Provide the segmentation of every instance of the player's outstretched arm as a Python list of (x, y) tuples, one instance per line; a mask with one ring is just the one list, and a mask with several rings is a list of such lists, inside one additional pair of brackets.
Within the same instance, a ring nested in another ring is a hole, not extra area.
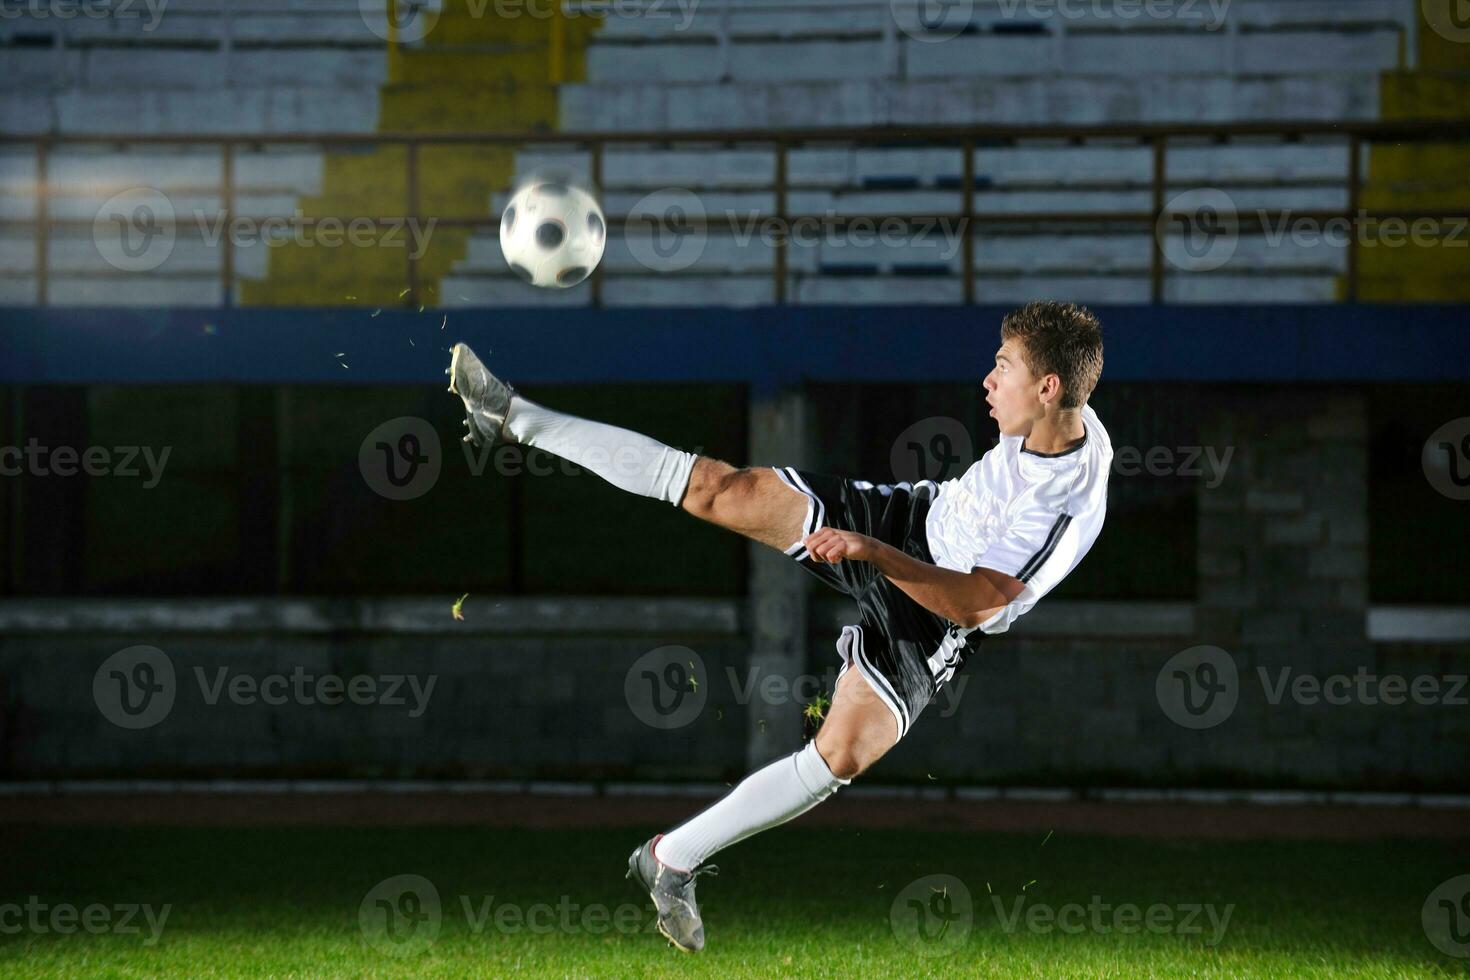
[(976, 628), (1017, 597), (1024, 587), (1017, 578), (986, 568), (978, 568), (969, 573), (958, 572), (916, 559), (887, 544), (865, 535), (828, 527), (820, 529), (806, 539), (805, 545), (816, 560), (832, 563), (843, 560), (870, 561), (891, 581), (923, 607), (957, 625), (967, 628)]

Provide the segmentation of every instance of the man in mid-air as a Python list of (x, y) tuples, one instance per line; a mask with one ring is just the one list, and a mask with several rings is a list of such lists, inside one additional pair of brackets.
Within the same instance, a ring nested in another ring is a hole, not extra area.
[(813, 741), (752, 773), (719, 800), (668, 833), (658, 835), (633, 850), (627, 873), (651, 894), (661, 933), (686, 953), (702, 949), (705, 934), (695, 898), (695, 880), (706, 858), (725, 847), (797, 817), (845, 786), (893, 747), (985, 636), (1004, 632), (1080, 563), (1103, 527), (1112, 450), (1108, 434), (1087, 402), (1102, 372), (1103, 350), (1100, 324), (1085, 307), (1040, 301), (1011, 313), (1001, 322), (1001, 346), (984, 383), (989, 413), (999, 426), (1000, 442), (956, 480), (882, 485), (779, 467), (740, 467), (673, 449), (641, 434), (552, 411), (521, 396), (499, 379), (462, 343), (453, 347), (449, 390), (461, 396), (468, 414), (466, 439), (478, 445), (503, 440), (551, 452), (594, 472), (622, 490), (666, 501), (700, 518), (777, 549), (858, 603), (859, 623), (844, 628), (836, 646), (843, 662), (830, 710)]

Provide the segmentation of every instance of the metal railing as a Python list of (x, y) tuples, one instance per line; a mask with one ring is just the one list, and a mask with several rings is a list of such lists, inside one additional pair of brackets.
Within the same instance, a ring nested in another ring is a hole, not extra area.
[[(1170, 140), (1209, 141), (1270, 137), (1286, 142), (1309, 138), (1342, 140), (1347, 149), (1347, 168), (1341, 180), (1347, 199), (1345, 209), (1265, 209), (1238, 217), (1240, 230), (1259, 230), (1289, 218), (1347, 222), (1354, 229), (1364, 222), (1466, 219), (1470, 214), (1470, 201), (1449, 209), (1365, 210), (1361, 206), (1364, 147), (1374, 144), (1470, 142), (1470, 119), (1385, 123), (1264, 122), (1260, 123), (1062, 126), (996, 126), (620, 132), (250, 135), (0, 135), (0, 147), (32, 146), (35, 157), (35, 218), (0, 220), (0, 227), (33, 226), (38, 304), (47, 303), (50, 241), (54, 228), (92, 226), (92, 221), (51, 217), (48, 164), (60, 148), (82, 146), (216, 146), (220, 155), (222, 219), (227, 223), (236, 211), (235, 160), (241, 149), (264, 146), (403, 147), (406, 192), (400, 214), (307, 219), (383, 223), (432, 220), (438, 227), (497, 230), (500, 217), (490, 214), (422, 215), (422, 152), (428, 146), (493, 146), (578, 148), (589, 155), (592, 185), (601, 186), (604, 157), (610, 147), (652, 146), (760, 148), (774, 155), (774, 180), (768, 188), (775, 204), (769, 216), (788, 229), (796, 221), (819, 221), (842, 228), (855, 222), (959, 222), (963, 233), (961, 268), (964, 303), (975, 303), (975, 233), (994, 225), (1093, 226), (1147, 231), (1153, 237), (1149, 271), (1151, 301), (1163, 303), (1166, 272), (1163, 230), (1191, 217), (1166, 206)], [(1097, 140), (1151, 147), (1150, 209), (1139, 211), (1057, 211), (978, 213), (974, 161), (976, 148), (1020, 145), (1039, 140), (1081, 145)], [(794, 214), (789, 211), (789, 153), (798, 147), (891, 148), (949, 148), (961, 151), (960, 210), (941, 214)], [(787, 237), (779, 232), (773, 244), (774, 301), (787, 301)], [(405, 248), (403, 306), (422, 305), (419, 257)], [(236, 276), (231, 236), (223, 235), (220, 274), (227, 306)], [(1346, 300), (1355, 301), (1359, 291), (1359, 253), (1355, 234), (1346, 256)], [(592, 303), (600, 306), (603, 268), (591, 277)], [(718, 222), (691, 216), (695, 227), (715, 227)], [(624, 226), (627, 219), (609, 214), (609, 226)]]

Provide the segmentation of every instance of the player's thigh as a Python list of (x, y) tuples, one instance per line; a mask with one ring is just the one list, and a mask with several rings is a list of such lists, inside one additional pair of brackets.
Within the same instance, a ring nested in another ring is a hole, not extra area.
[(782, 482), (774, 470), (768, 467), (738, 468), (708, 457), (698, 457), (681, 505), (690, 514), (779, 550), (784, 550), (803, 537), (808, 504), (806, 496)]
[(856, 669), (847, 669), (839, 680), (832, 704), (816, 736), (817, 749), (837, 777), (848, 779), (853, 778), (872, 765), (897, 743), (899, 737), (898, 726), (891, 710)]

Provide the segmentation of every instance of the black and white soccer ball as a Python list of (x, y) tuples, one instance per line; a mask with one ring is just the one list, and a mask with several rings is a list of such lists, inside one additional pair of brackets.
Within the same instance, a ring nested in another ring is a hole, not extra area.
[(499, 233), (502, 251), (512, 271), (532, 285), (547, 288), (567, 288), (585, 280), (602, 258), (606, 243), (606, 221), (600, 205), (591, 194), (571, 183), (552, 180), (528, 182), (514, 194), (502, 214)]

